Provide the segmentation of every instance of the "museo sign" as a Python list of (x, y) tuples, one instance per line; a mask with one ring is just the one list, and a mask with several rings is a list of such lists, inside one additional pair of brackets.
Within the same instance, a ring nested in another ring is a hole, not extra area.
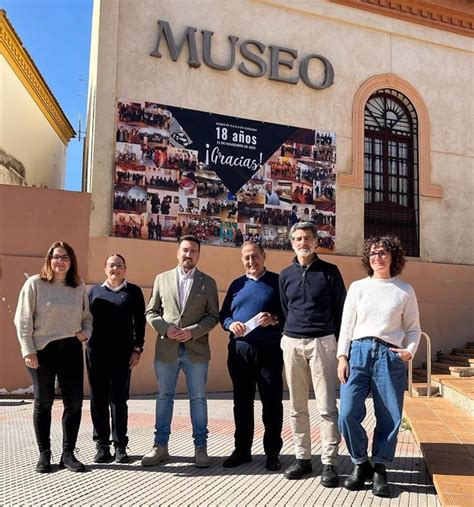
[[(237, 66), (238, 71), (249, 77), (258, 78), (268, 75), (268, 79), (291, 84), (297, 84), (301, 78), (305, 85), (313, 89), (320, 90), (330, 87), (334, 80), (334, 68), (328, 59), (319, 54), (309, 54), (299, 59), (297, 50), (274, 45), (267, 46), (261, 42), (253, 39), (244, 41), (239, 43), (239, 37), (232, 35), (228, 35), (229, 47), (229, 53), (226, 63), (216, 62), (212, 56), (212, 37), (214, 32), (207, 30), (201, 30), (202, 38), (202, 60), (204, 64), (213, 69), (223, 71), (231, 70), (236, 64), (236, 55), (238, 47), (241, 59)], [(160, 46), (164, 38), (172, 60), (177, 61), (185, 44), (188, 49), (188, 65), (193, 68), (201, 67), (200, 55), (198, 51), (197, 28), (187, 26), (181, 40), (177, 42), (167, 21), (158, 20), (158, 34), (155, 48), (149, 56), (160, 58), (163, 56), (160, 50)], [(322, 66), (322, 78), (316, 79), (310, 75), (310, 64)]]

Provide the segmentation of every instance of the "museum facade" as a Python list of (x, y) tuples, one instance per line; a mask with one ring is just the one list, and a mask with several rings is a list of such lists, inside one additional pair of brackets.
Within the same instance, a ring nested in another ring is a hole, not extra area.
[[(94, 2), (87, 132), (84, 161), (83, 189), (91, 198), (88, 239), (87, 284), (103, 282), (103, 260), (111, 252), (120, 252), (127, 260), (129, 280), (140, 285), (148, 299), (156, 273), (175, 267), (177, 237), (191, 231), (203, 240), (199, 267), (216, 279), (221, 301), (230, 283), (243, 272), (238, 245), (246, 239), (260, 242), (267, 247), (267, 267), (277, 273), (292, 261), (287, 230), (297, 220), (312, 220), (318, 227), (318, 253), (340, 267), (346, 285), (363, 276), (359, 260), (366, 235), (393, 232), (401, 237), (409, 257), (404, 276), (416, 288), (423, 328), (433, 339), (433, 350), (448, 351), (472, 338), (473, 318), (473, 132), (473, 9), (466, 0), (440, 1), (401, 0), (396, 2), (377, 1), (183, 0), (172, 2), (160, 0), (98, 0)], [(218, 327), (211, 334), (210, 391), (231, 388), (226, 369), (227, 335)], [(132, 390), (138, 394), (157, 390), (152, 365), (156, 335), (148, 328), (144, 358), (134, 375)], [(414, 362), (424, 361), (423, 344)]]

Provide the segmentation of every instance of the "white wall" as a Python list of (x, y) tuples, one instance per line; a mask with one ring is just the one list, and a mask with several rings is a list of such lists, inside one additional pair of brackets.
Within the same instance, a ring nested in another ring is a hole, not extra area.
[[(52, 127), (38, 106), (2, 55), (0, 55), (0, 149), (23, 164), (25, 171), (25, 183), (29, 186), (46, 186), (50, 188), (61, 189), (64, 185), (67, 148)], [(0, 183), (7, 184), (20, 184), (4, 169), (0, 164)]]

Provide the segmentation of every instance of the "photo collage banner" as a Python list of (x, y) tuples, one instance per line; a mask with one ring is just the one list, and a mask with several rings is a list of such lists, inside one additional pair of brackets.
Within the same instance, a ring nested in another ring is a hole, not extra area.
[(117, 102), (114, 198), (112, 232), (113, 236), (154, 240), (177, 241), (182, 235), (195, 234), (205, 245), (240, 246), (246, 239), (261, 243), (265, 248), (290, 250), (291, 246), (288, 235), (290, 227), (298, 221), (310, 221), (316, 224), (318, 231), (318, 253), (331, 253), (335, 252), (335, 212), (336, 146), (334, 133), (281, 125), (170, 106), (152, 102), (141, 103), (119, 98)]

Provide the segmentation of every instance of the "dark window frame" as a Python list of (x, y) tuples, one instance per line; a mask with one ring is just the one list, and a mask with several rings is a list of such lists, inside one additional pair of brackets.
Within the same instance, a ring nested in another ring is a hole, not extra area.
[(418, 149), (418, 118), (415, 109), (407, 97), (397, 90), (389, 89), (377, 90), (367, 101), (364, 110), (364, 222), (365, 236), (388, 233), (399, 235), (408, 255), (419, 257), (419, 172)]

